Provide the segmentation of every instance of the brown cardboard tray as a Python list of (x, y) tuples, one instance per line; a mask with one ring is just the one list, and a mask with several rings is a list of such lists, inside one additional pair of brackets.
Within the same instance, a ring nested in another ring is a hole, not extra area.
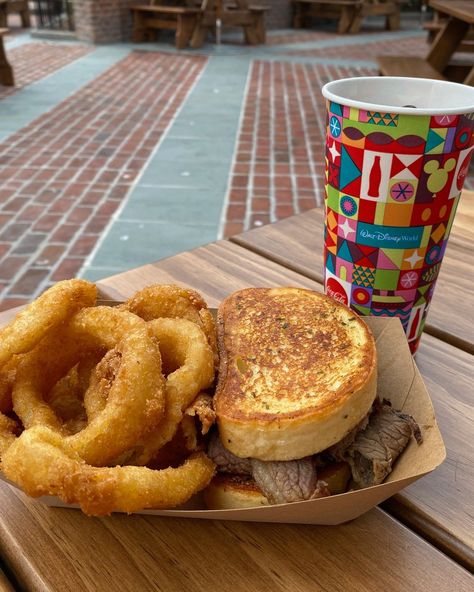
[[(394, 318), (365, 317), (366, 322), (375, 336), (378, 356), (378, 394), (381, 399), (388, 399), (395, 408), (413, 416), (422, 428), (423, 443), (418, 446), (412, 438), (407, 448), (395, 463), (394, 469), (383, 484), (365, 489), (319, 499), (287, 504), (235, 510), (206, 510), (200, 496), (196, 496), (185, 508), (169, 510), (142, 510), (141, 514), (190, 518), (329, 525), (336, 525), (356, 518), (438, 467), (446, 457), (446, 450), (437, 424), (429, 395), (407, 345), (406, 338), (399, 320)], [(50, 506), (75, 508), (53, 497), (43, 497), (38, 500)]]

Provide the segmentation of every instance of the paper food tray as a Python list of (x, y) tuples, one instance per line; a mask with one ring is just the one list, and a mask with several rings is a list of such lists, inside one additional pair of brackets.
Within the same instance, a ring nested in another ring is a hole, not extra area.
[[(412, 437), (407, 448), (398, 459), (392, 472), (383, 484), (360, 490), (308, 501), (247, 509), (225, 510), (206, 510), (200, 495), (196, 496), (183, 509), (163, 510), (142, 510), (138, 514), (191, 518), (327, 525), (336, 525), (356, 518), (439, 466), (446, 457), (446, 450), (437, 424), (429, 395), (409, 350), (405, 335), (398, 319), (388, 318), (365, 317), (364, 321), (371, 327), (376, 340), (378, 359), (378, 394), (381, 399), (388, 399), (396, 409), (412, 415), (421, 427), (424, 442), (418, 446)], [(37, 500), (49, 506), (75, 508), (53, 497), (42, 497)]]

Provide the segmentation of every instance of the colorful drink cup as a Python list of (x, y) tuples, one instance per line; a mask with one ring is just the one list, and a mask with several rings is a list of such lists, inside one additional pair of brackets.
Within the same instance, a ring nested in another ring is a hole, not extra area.
[(350, 306), (359, 314), (398, 317), (402, 321), (412, 353), (416, 353), (474, 147), (474, 88), (442, 81), (396, 77), (368, 77), (338, 80), (324, 85), (322, 92), (327, 102), (325, 230), (325, 288), (328, 295)]

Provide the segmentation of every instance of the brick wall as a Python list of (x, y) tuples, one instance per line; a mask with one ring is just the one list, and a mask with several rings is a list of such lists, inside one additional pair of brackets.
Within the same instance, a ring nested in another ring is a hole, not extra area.
[[(129, 8), (134, 4), (143, 4), (148, 0), (74, 0), (74, 8), (76, 35), (79, 40), (100, 44), (131, 40), (131, 20)], [(290, 0), (262, 0), (262, 4), (271, 6), (271, 10), (266, 14), (266, 21), (268, 29), (283, 28), (289, 28), (291, 20), (291, 11)]]
[(93, 43), (110, 43), (131, 40), (131, 18), (129, 8), (134, 4), (140, 4), (145, 2), (142, 0), (74, 0), (74, 10), (76, 35), (79, 40), (87, 41)]
[[(266, 16), (266, 24), (268, 29), (279, 29), (290, 28), (291, 24), (291, 4), (290, 0), (261, 0), (261, 5), (266, 5), (271, 7), (271, 9)], [(255, 5), (260, 2), (255, 1)]]

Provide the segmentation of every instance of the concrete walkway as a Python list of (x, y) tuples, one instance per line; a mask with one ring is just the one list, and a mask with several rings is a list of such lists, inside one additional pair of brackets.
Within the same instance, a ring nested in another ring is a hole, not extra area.
[(225, 61), (211, 56), (204, 71), (173, 120), (167, 132), (149, 160), (141, 175), (136, 181), (122, 207), (114, 216), (102, 239), (89, 257), (81, 273), (87, 279), (96, 279), (119, 272), (125, 268), (143, 264), (217, 239), (222, 209), (226, 193), (245, 92), (250, 60), (242, 57), (229, 57)]

